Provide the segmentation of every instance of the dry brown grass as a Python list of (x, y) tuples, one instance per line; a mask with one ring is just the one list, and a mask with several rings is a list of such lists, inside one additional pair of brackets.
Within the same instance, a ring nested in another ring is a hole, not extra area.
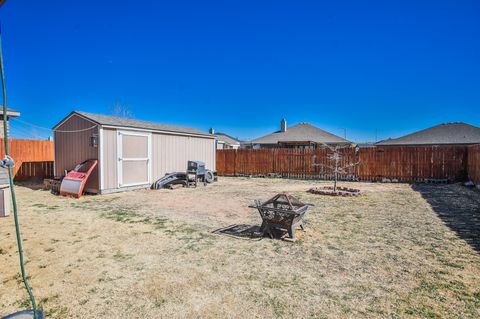
[[(274, 179), (221, 178), (219, 182), (205, 188), (153, 191), (147, 190), (99, 196), (86, 196), (79, 200), (53, 196), (45, 191), (19, 187), (18, 194), (28, 273), (37, 298), (50, 318), (256, 318), (300, 317), (305, 318), (419, 318), (476, 318), (480, 316), (480, 253), (446, 225), (423, 196), (408, 185), (354, 183), (365, 193), (358, 198), (326, 197), (306, 193), (307, 189), (321, 183)], [(266, 198), (284, 190), (316, 205), (307, 215), (307, 230), (296, 243), (266, 239), (259, 241), (243, 240), (211, 233), (216, 229), (233, 224), (260, 224), (258, 213), (246, 207), (256, 198)], [(0, 219), (0, 316), (27, 305), (26, 295), (19, 280), (13, 218)], [(456, 185), (449, 185), (447, 189), (461, 197), (466, 190)], [(470, 196), (472, 201), (458, 201), (455, 205), (473, 205), (480, 197), (478, 193)]]

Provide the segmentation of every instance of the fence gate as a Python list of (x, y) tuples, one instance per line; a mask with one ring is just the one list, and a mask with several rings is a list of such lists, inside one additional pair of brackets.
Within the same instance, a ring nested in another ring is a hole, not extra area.
[(151, 134), (149, 133), (124, 131), (118, 131), (117, 145), (118, 163), (117, 167), (118, 187), (124, 187), (151, 184), (151, 167), (152, 163), (151, 154)]

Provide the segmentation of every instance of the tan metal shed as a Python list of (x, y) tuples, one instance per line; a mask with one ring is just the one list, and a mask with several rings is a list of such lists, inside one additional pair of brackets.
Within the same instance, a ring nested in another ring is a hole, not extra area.
[(100, 162), (87, 183), (85, 190), (92, 193), (107, 193), (132, 189), (149, 187), (152, 183), (169, 172), (180, 171), (186, 171), (187, 160), (197, 160), (204, 161), (208, 169), (215, 170), (215, 139), (213, 135), (201, 131), (194, 128), (121, 118), (77, 111), (73, 111), (54, 127), (55, 171), (55, 176), (63, 176), (65, 172), (73, 169), (77, 164), (90, 159), (96, 159)]

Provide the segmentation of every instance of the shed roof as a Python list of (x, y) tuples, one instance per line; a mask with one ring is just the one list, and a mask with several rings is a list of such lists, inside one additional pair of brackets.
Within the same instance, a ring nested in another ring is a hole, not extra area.
[(450, 144), (475, 144), (480, 143), (480, 128), (472, 125), (461, 122), (453, 122), (449, 123), (444, 123), (422, 130), (397, 138), (384, 140), (377, 143), (376, 145), (382, 146), (395, 145), (427, 145)]
[(212, 137), (212, 135), (198, 129), (190, 127), (156, 123), (147, 121), (123, 118), (118, 117), (99, 114), (95, 114), (79, 111), (74, 111), (67, 116), (67, 117), (54, 127), (54, 129), (61, 125), (65, 119), (74, 114), (77, 114), (91, 121), (100, 125), (120, 127), (144, 129), (156, 131), (162, 131), (180, 133), (192, 134), (199, 135), (203, 135)]
[(309, 142), (331, 144), (350, 144), (351, 142), (345, 139), (321, 129), (306, 122), (304, 122), (288, 127), (286, 132), (278, 131), (250, 141), (251, 144), (276, 144), (280, 142)]
[(231, 145), (240, 145), (241, 143), (241, 141), (231, 136), (224, 133), (216, 133), (215, 136), (217, 139), (217, 140), (225, 142)]

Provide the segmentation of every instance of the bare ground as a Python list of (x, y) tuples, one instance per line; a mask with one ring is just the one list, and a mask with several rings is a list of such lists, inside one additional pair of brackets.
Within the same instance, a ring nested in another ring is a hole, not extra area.
[[(204, 188), (151, 191), (146, 190), (99, 196), (86, 196), (79, 200), (54, 196), (46, 191), (17, 187), (28, 272), (37, 298), (49, 318), (219, 318), (268, 318), (289, 317), (310, 318), (476, 318), (480, 317), (480, 253), (477, 248), (480, 194), (457, 185), (413, 187), (403, 184), (341, 183), (345, 186), (360, 188), (365, 194), (356, 198), (328, 197), (306, 193), (307, 189), (321, 183), (276, 179), (221, 178), (219, 182)], [(216, 229), (235, 224), (259, 225), (259, 214), (247, 207), (256, 198), (266, 199), (279, 192), (288, 192), (316, 206), (307, 213), (307, 230), (296, 243), (266, 239), (258, 241), (239, 239), (212, 233)], [(28, 299), (19, 279), (13, 220), (10, 216), (0, 220), (0, 316), (28, 306)]]

